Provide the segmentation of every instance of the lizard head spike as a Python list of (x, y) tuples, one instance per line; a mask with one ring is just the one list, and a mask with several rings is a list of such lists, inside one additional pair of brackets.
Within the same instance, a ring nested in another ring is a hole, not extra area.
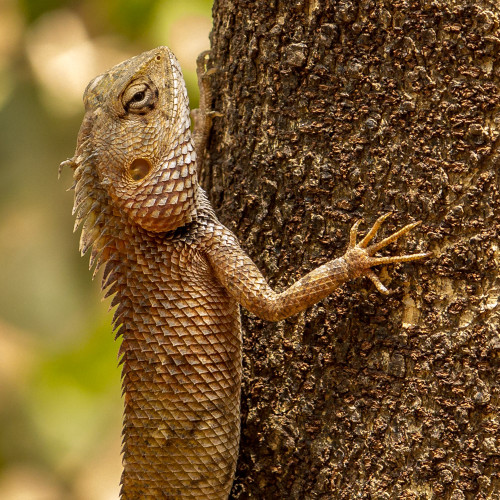
[(160, 232), (172, 230), (193, 220), (196, 215), (197, 184), (195, 162), (195, 154), (190, 132), (189, 102), (180, 67), (172, 52), (167, 47), (160, 47), (123, 62), (90, 82), (84, 94), (86, 113), (79, 134), (77, 153), (84, 160), (92, 155), (90, 167), (95, 168), (102, 187), (109, 195), (113, 204), (136, 224), (149, 231)]

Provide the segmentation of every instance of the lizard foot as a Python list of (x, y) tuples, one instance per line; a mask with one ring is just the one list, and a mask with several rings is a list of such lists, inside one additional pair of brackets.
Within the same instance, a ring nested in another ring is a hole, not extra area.
[(376, 265), (393, 264), (403, 262), (407, 262), (430, 257), (433, 252), (428, 252), (396, 256), (381, 257), (375, 256), (376, 252), (385, 247), (413, 229), (421, 223), (421, 221), (409, 224), (398, 231), (378, 242), (369, 246), (369, 243), (373, 240), (382, 224), (392, 213), (387, 213), (377, 219), (373, 226), (359, 243), (356, 242), (357, 238), (357, 233), (361, 220), (358, 221), (351, 227), (349, 243), (344, 258), (349, 270), (349, 274), (353, 277), (367, 276), (374, 284), (379, 291), (384, 294), (390, 294), (389, 290), (383, 285), (378, 277), (371, 268)]
[(201, 170), (213, 118), (222, 117), (221, 113), (210, 109), (212, 102), (212, 93), (210, 85), (210, 79), (213, 74), (217, 72), (217, 68), (209, 68), (210, 54), (210, 49), (201, 53), (197, 59), (197, 75), (200, 94), (199, 108), (191, 110), (191, 116), (194, 122), (193, 137), (195, 144), (196, 153), (198, 158), (198, 167)]

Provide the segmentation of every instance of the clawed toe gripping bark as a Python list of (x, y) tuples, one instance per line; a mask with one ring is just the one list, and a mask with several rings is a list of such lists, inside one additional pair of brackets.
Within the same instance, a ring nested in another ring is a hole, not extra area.
[(390, 212), (378, 218), (369, 231), (358, 244), (356, 243), (358, 230), (361, 220), (359, 220), (351, 227), (348, 247), (344, 257), (349, 268), (349, 275), (353, 277), (357, 277), (365, 275), (369, 278), (380, 292), (387, 295), (391, 292), (382, 284), (380, 280), (371, 267), (378, 265), (392, 264), (417, 260), (430, 257), (433, 252), (428, 252), (406, 255), (386, 257), (374, 257), (375, 253), (379, 250), (387, 246), (409, 232), (416, 227), (421, 224), (421, 221), (409, 224), (405, 226), (401, 229), (377, 243), (368, 246), (370, 242), (374, 239), (379, 229), (383, 223), (391, 214)]

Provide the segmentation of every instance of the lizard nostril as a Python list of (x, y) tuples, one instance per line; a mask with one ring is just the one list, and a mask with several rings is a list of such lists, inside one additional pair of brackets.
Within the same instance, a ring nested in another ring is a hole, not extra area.
[(129, 168), (129, 173), (131, 177), (134, 181), (138, 181), (144, 178), (148, 174), (151, 169), (151, 164), (147, 159), (139, 158), (134, 160), (131, 164)]

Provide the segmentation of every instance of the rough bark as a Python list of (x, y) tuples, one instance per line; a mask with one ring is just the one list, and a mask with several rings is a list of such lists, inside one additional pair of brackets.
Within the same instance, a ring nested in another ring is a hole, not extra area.
[(500, 6), (496, 0), (444, 0), (284, 1), (215, 0), (212, 32), (214, 109), (224, 115), (214, 121), (203, 182), (221, 219), (236, 235), (275, 288), (282, 289), (308, 271), (343, 252), (350, 227), (360, 217), (371, 223), (380, 214), (393, 210), (387, 232), (415, 220), (424, 220), (420, 231), (399, 245), (398, 250), (432, 250), (436, 257), (425, 264), (411, 264), (379, 270), (384, 282), (394, 293), (381, 297), (369, 280), (356, 280), (302, 315), (273, 325), (243, 312), (245, 350), (241, 452), (232, 498), (298, 499), (329, 498), (478, 499), (497, 498), (500, 482), (498, 390), (499, 306), (498, 253), (500, 220), (499, 155)]

